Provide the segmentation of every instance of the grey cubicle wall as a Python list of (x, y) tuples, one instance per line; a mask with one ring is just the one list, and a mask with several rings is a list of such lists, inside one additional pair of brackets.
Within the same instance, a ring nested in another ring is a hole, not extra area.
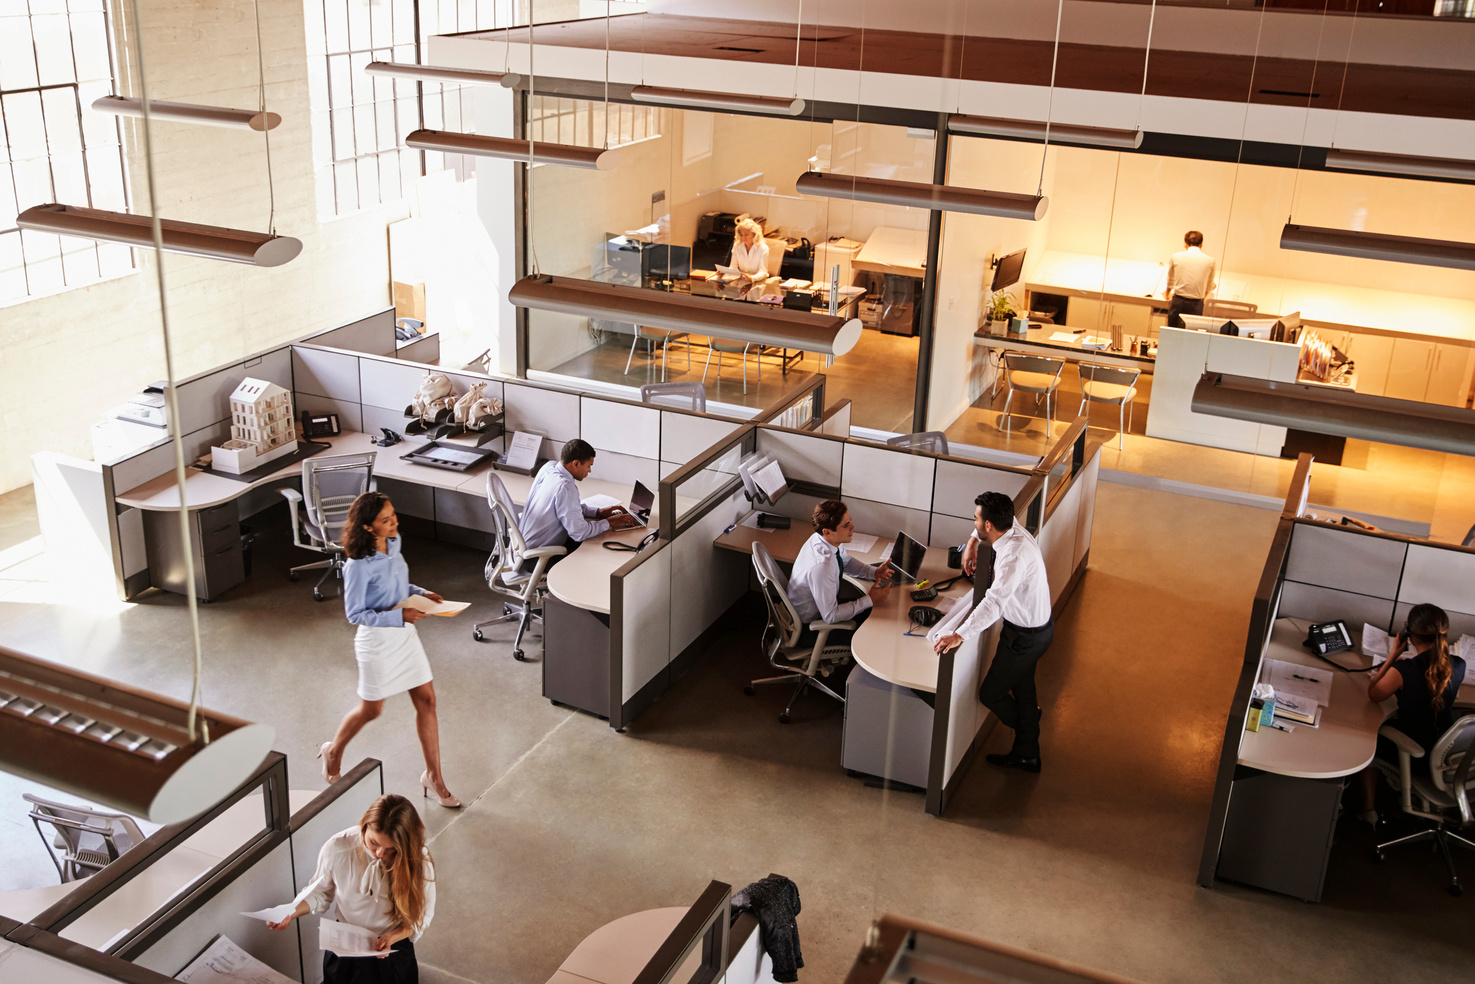
[(296, 340), (300, 342), (358, 352), (392, 357), (397, 355), (398, 341), (395, 336), (395, 310), (391, 307), (348, 324), (309, 335)]

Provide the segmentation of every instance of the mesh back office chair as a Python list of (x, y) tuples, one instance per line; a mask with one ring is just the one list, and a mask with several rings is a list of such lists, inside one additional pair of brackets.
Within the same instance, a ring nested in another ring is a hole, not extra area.
[[(718, 370), (717, 377), (720, 382), (723, 365), (722, 353), (729, 353), (740, 354), (743, 372), (743, 392), (746, 396), (748, 383), (747, 370), (747, 355), (752, 343), (731, 342), (715, 338), (709, 338), (709, 351), (702, 382), (705, 384), (713, 352), (718, 353)], [(761, 368), (762, 364), (761, 355), (757, 360), (757, 380), (761, 385)]]
[[(483, 641), (482, 626), (518, 618), (519, 623), (513, 644), (513, 657), (520, 662), (526, 659), (520, 643), (529, 620), (542, 620), (541, 599), (547, 588), (547, 569), (553, 558), (565, 555), (568, 551), (562, 546), (528, 548), (518, 525), (518, 512), (505, 485), (495, 473), (487, 473), (487, 498), (493, 517), (495, 546), (485, 565), (484, 573), (489, 589), (514, 601), (504, 602), (504, 613), (499, 617), (476, 623), (473, 627), (473, 639)], [(532, 571), (521, 569), (525, 560), (535, 560)]]
[(1258, 314), (1258, 307), (1255, 303), (1220, 300), (1213, 300), (1205, 303), (1204, 315), (1231, 320), (1237, 317), (1243, 318)]
[(950, 454), (948, 442), (943, 431), (924, 431), (905, 435), (901, 435), (888, 439), (885, 443), (890, 446), (908, 448), (946, 455)]
[[(88, 877), (142, 842), (144, 837), (135, 820), (127, 815), (100, 811), (85, 806), (56, 803), (25, 792), (23, 799), (32, 805), (28, 814), (51, 857), (63, 883)], [(51, 828), (55, 836), (48, 838), (43, 823)]]
[(1130, 425), (1132, 419), (1130, 415), (1123, 417), (1129, 407), (1134, 409), (1137, 383), (1142, 371), (1094, 364), (1083, 363), (1078, 366), (1082, 396), (1078, 416), (1085, 411), (1088, 402), (1100, 402), (1117, 406), (1119, 410), (1119, 449), (1123, 448), (1124, 432)]
[[(855, 630), (856, 622), (825, 623), (820, 621), (803, 624), (787, 593), (788, 581), (772, 556), (762, 543), (753, 542), (753, 562), (768, 611), (768, 620), (760, 640), (763, 653), (774, 668), (783, 671), (783, 675), (752, 680), (745, 688), (745, 694), (753, 696), (756, 685), (797, 680), (798, 684), (779, 719), (784, 724), (790, 723), (792, 708), (806, 688), (813, 688), (844, 704), (846, 699), (819, 680), (819, 676), (829, 674), (833, 667), (851, 658), (850, 643), (828, 645), (829, 634), (837, 630)], [(804, 644), (801, 640), (806, 628), (818, 634), (812, 645)]]
[[(326, 599), (321, 587), (331, 577), (341, 578), (345, 559), (344, 548), (338, 541), (352, 503), (361, 494), (374, 488), (373, 467), (377, 452), (312, 457), (302, 461), (302, 492), (292, 489), (279, 490), (289, 503), (294, 546), (328, 555), (328, 559), (290, 568), (289, 577), (296, 582), (301, 571), (323, 569), (323, 574), (313, 589), (314, 599), (320, 602)], [(300, 515), (299, 507), (305, 503), (305, 515)]]
[[(1460, 834), (1475, 836), (1475, 818), (1469, 801), (1472, 765), (1475, 761), (1475, 714), (1458, 719), (1437, 741), (1428, 754), (1430, 773), (1428, 777), (1412, 774), (1412, 759), (1425, 757), (1423, 748), (1396, 728), (1396, 722), (1384, 725), (1378, 732), (1398, 745), (1398, 765), (1379, 758), (1374, 758), (1374, 764), (1400, 795), (1402, 813), (1432, 821), (1434, 826), (1379, 844), (1372, 854), (1376, 862), (1384, 861), (1386, 849), (1395, 845), (1431, 841), (1441, 852), (1450, 877), (1449, 893), (1458, 897), (1463, 893), (1449, 848), (1452, 842), (1475, 850), (1475, 842)], [(1448, 817), (1450, 811), (1458, 811), (1458, 820)]]
[(1003, 373), (1008, 389), (1003, 413), (1006, 430), (1011, 426), (1009, 412), (1015, 390), (1036, 394), (1036, 406), (1041, 396), (1045, 398), (1047, 422), (1053, 421), (1052, 401), (1055, 397), (1065, 363), (1061, 360), (1027, 355), (1009, 350), (1002, 355)]
[(647, 359), (652, 359), (655, 346), (659, 345), (662, 353), (661, 366), (661, 381), (666, 380), (667, 351), (671, 343), (680, 340), (684, 342), (686, 353), (686, 368), (689, 372), (691, 368), (690, 351), (691, 347), (688, 333), (635, 325), (634, 335), (625, 370), (625, 375), (629, 374), (636, 347), (641, 341), (645, 341), (647, 346)]
[(668, 406), (700, 412), (706, 412), (706, 393), (704, 385), (694, 382), (644, 384), (640, 389), (641, 401), (647, 404)]

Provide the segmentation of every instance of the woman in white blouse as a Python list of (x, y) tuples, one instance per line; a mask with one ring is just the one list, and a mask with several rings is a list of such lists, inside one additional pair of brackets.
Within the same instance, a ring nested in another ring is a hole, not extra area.
[(762, 235), (762, 229), (754, 220), (746, 218), (737, 223), (730, 265), (751, 280), (761, 280), (768, 276), (767, 268), (769, 253), (769, 248)]
[(374, 949), (383, 951), (380, 957), (343, 957), (324, 951), (324, 984), (414, 984), (419, 978), (413, 945), (432, 921), (435, 905), (434, 871), (421, 819), (408, 798), (388, 793), (373, 801), (358, 825), (334, 834), (321, 849), (314, 879), (294, 900), (295, 909), (285, 920), (267, 924), (273, 930), (285, 930), (294, 920), (310, 912), (321, 915), (336, 903), (336, 921), (367, 929), (375, 936)]

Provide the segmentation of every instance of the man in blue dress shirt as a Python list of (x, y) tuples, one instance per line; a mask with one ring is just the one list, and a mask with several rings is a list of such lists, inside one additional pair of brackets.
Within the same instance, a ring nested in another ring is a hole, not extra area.
[(611, 529), (625, 529), (635, 526), (636, 522), (621, 505), (595, 509), (582, 503), (577, 486), (592, 470), (596, 453), (594, 448), (583, 439), (572, 439), (562, 449), (559, 462), (546, 465), (536, 476), (521, 515), (519, 527), (528, 548), (566, 545), (571, 553), (581, 542)]

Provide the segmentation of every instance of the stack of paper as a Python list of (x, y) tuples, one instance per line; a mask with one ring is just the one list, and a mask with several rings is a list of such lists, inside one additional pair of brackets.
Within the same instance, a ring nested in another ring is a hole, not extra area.
[(1320, 708), (1318, 704), (1310, 699), (1277, 692), (1275, 696), (1275, 716), (1285, 718), (1300, 723), (1316, 726)]
[(454, 616), (469, 607), (470, 602), (445, 601), (437, 603), (422, 595), (412, 595), (394, 607), (399, 608), (413, 608), (431, 615)]
[(1365, 622), (1362, 631), (1361, 650), (1364, 654), (1373, 657), (1373, 666), (1379, 665), (1386, 660), (1390, 649), (1391, 637), (1381, 629)]
[(378, 957), (381, 953), (374, 948), (375, 934), (364, 928), (324, 918), (320, 920), (320, 949), (334, 953), (340, 957)]

